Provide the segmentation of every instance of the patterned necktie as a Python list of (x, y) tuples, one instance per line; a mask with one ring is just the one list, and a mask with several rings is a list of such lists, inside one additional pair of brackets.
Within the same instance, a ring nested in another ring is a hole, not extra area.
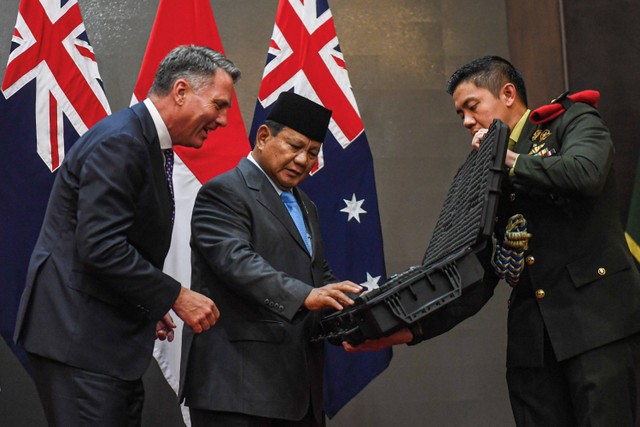
[(301, 235), (309, 253), (312, 254), (311, 243), (311, 237), (307, 231), (306, 227), (301, 210), (295, 198), (295, 197), (291, 191), (283, 191), (281, 194), (281, 198), (288, 210), (300, 234)]
[(172, 225), (175, 218), (175, 204), (173, 183), (172, 176), (173, 172), (174, 160), (174, 153), (172, 149), (162, 149), (165, 160), (165, 174), (172, 200)]

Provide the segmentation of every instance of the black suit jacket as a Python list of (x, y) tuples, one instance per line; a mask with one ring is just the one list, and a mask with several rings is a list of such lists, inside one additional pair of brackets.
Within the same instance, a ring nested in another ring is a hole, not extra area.
[(216, 303), (221, 313), (218, 323), (208, 331), (195, 336), (189, 328), (184, 329), (181, 377), (183, 394), (187, 405), (194, 408), (241, 413), (271, 418), (300, 419), (306, 414), (311, 402), (317, 418), (322, 417), (322, 389), (323, 343), (310, 343), (312, 331), (317, 325), (318, 315), (301, 307), (312, 288), (334, 280), (324, 257), (316, 208), (303, 192), (294, 190), (313, 240), (313, 256), (309, 255), (297, 229), (281, 199), (262, 171), (247, 159), (242, 159), (235, 169), (211, 180), (202, 187), (197, 197), (192, 218), (192, 288), (210, 296)]
[[(576, 103), (563, 114), (551, 122), (539, 125), (527, 122), (514, 148), (520, 154), (515, 167), (515, 175), (509, 178), (503, 190), (496, 231), (500, 239), (508, 217), (519, 212), (528, 222), (528, 232), (532, 234), (525, 256), (526, 266), (518, 284), (513, 289), (509, 303), (507, 364), (511, 367), (538, 367), (543, 365), (543, 347), (545, 328), (557, 359), (564, 360), (589, 350), (640, 332), (640, 276), (625, 241), (615, 198), (614, 174), (612, 169), (614, 150), (608, 129), (595, 109), (583, 103)], [(487, 272), (484, 283), (425, 319), (422, 326), (426, 338), (440, 334), (476, 312), (492, 295), (497, 279), (489, 262), (490, 248), (480, 255)]]
[(156, 130), (146, 107), (141, 103), (102, 120), (79, 139), (68, 153), (57, 173), (41, 231), (29, 264), (26, 286), (19, 306), (15, 338), (28, 351), (66, 364), (128, 380), (140, 378), (148, 367), (155, 338), (155, 324), (171, 308), (180, 290), (180, 284), (160, 271), (170, 244), (171, 230), (171, 198), (165, 177), (163, 159)]

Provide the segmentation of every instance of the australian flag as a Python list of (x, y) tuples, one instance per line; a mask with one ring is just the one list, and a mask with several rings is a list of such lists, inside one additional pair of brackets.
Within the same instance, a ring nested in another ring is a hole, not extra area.
[(0, 158), (4, 164), (0, 168), (0, 269), (0, 329), (2, 336), (24, 362), (24, 357), (13, 345), (12, 339), (17, 309), (25, 282), (28, 263), (40, 229), (56, 170), (64, 159), (65, 153), (80, 135), (102, 118), (111, 113), (103, 90), (93, 50), (89, 43), (77, 1), (21, 0), (15, 28), (12, 36), (10, 53), (0, 96)]
[[(370, 289), (377, 287), (385, 281), (383, 249), (372, 158), (364, 128), (351, 87), (343, 55), (340, 49), (332, 15), (326, 0), (280, 0), (249, 139), (254, 142), (257, 129), (264, 120), (277, 96), (284, 91), (293, 91), (318, 103), (333, 111), (329, 129), (316, 167), (302, 186), (318, 207), (326, 255), (330, 265), (338, 278), (362, 284)], [(391, 359), (391, 350), (372, 353), (347, 353), (341, 348), (326, 343), (324, 407), (330, 419), (376, 376), (387, 367)]]

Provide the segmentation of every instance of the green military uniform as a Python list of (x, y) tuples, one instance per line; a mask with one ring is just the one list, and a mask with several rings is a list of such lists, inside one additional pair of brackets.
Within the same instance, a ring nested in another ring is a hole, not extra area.
[[(507, 363), (509, 387), (516, 423), (523, 425), (573, 425), (577, 416), (579, 425), (586, 420), (605, 425), (633, 425), (635, 410), (623, 395), (637, 392), (633, 370), (640, 362), (640, 276), (626, 244), (616, 205), (614, 175), (612, 168), (614, 149), (609, 132), (596, 109), (584, 103), (575, 103), (563, 114), (549, 122), (537, 125), (527, 121), (513, 149), (519, 156), (503, 190), (497, 232), (503, 231), (508, 218), (517, 212), (525, 217), (531, 237), (525, 256), (525, 266), (519, 281), (514, 287), (509, 303)], [(487, 267), (486, 281), (420, 323), (425, 336), (415, 338), (414, 343), (444, 332), (480, 309), (492, 294), (498, 280), (489, 265), (490, 249), (480, 256)], [(592, 392), (582, 393), (590, 387), (583, 383), (588, 375)], [(585, 397), (576, 401), (571, 395)]]

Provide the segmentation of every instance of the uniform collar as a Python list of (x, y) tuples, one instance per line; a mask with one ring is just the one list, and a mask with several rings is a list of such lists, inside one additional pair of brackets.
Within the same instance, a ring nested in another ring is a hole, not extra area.
[(532, 110), (528, 109), (523, 115), (518, 122), (514, 127), (510, 135), (509, 140), (509, 149), (513, 150), (514, 147), (517, 142), (528, 119)]

